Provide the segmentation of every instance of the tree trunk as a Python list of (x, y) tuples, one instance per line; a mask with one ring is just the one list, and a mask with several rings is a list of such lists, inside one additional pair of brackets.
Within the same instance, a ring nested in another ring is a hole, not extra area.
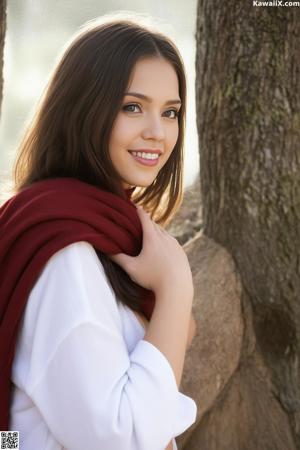
[(200, 172), (203, 208), (203, 232), (206, 237), (226, 248), (234, 260), (241, 282), (241, 296), (242, 316), (245, 327), (239, 364), (216, 400), (201, 418), (185, 448), (207, 450), (289, 450), (300, 449), (300, 166), (300, 15), (299, 8), (279, 6), (259, 7), (253, 1), (235, 0), (199, 0), (197, 18), (196, 98), (200, 153)]
[(6, 23), (6, 0), (0, 0), (0, 115), (1, 113), (2, 96), (3, 90), (3, 63), (4, 43), (5, 39)]

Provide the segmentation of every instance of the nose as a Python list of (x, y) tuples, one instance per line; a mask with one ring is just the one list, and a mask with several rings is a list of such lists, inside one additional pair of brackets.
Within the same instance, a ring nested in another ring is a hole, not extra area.
[(165, 136), (165, 132), (161, 117), (149, 117), (147, 120), (143, 129), (142, 136), (145, 139), (151, 139), (159, 142), (163, 140)]

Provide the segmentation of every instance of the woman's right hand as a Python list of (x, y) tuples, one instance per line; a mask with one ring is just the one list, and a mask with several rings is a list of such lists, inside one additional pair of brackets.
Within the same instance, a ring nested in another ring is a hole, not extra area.
[(143, 243), (141, 252), (138, 256), (132, 257), (122, 253), (115, 255), (108, 255), (111, 259), (122, 267), (134, 282), (148, 289), (152, 290), (155, 294), (172, 289), (183, 293), (184, 296), (188, 295), (192, 298), (194, 293), (192, 276), (188, 259), (183, 249), (176, 239), (160, 226), (153, 221), (148, 213), (145, 212), (142, 207), (138, 206), (137, 210), (141, 223), (143, 231)]

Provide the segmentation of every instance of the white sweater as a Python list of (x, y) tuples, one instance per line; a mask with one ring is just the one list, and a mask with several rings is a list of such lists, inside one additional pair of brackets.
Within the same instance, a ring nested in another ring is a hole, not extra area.
[[(20, 450), (164, 450), (170, 441), (192, 425), (196, 419), (197, 406), (193, 399), (179, 392), (173, 370), (165, 356), (152, 344), (144, 340), (145, 329), (131, 309), (118, 302), (94, 249), (88, 242), (78, 242), (64, 248), (51, 257), (40, 274), (30, 294), (21, 323), (12, 371), (13, 384), (10, 429), (20, 431)], [(177, 449), (176, 443), (173, 439), (173, 448)]]

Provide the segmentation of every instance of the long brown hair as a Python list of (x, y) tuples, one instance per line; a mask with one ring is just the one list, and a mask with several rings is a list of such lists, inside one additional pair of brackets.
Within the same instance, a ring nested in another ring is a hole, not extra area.
[[(168, 160), (151, 185), (144, 188), (136, 189), (132, 199), (136, 203), (141, 204), (156, 222), (165, 226), (178, 209), (182, 201), (183, 191), (183, 145), (185, 122), (186, 98), (186, 81), (183, 63), (176, 46), (164, 35), (132, 20), (112, 19), (108, 21), (90, 23), (75, 35), (67, 47), (52, 75), (38, 106), (35, 116), (20, 144), (13, 171), (15, 193), (37, 181), (50, 178), (63, 177), (73, 177), (125, 198), (125, 194), (120, 178), (113, 166), (109, 154), (109, 139), (116, 116), (120, 108), (134, 66), (139, 59), (146, 57), (162, 57), (172, 64), (177, 74), (179, 83), (179, 93), (182, 104), (178, 117), (179, 133), (177, 142)], [(107, 276), (118, 299), (133, 309), (140, 310), (140, 288), (130, 278), (124, 270), (105, 255), (97, 252)]]

